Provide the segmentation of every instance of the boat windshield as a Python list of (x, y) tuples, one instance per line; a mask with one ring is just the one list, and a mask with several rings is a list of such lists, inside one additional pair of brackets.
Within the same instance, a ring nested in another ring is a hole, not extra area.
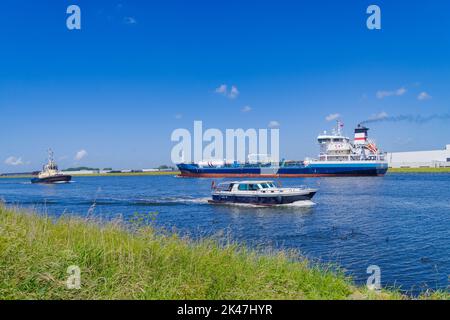
[(231, 191), (232, 187), (233, 184), (227, 183), (222, 183), (218, 185), (216, 189), (219, 191)]
[(276, 187), (272, 184), (274, 183), (266, 182), (268, 183), (263, 183), (259, 184), (262, 189), (274, 188)]
[(238, 190), (243, 191), (256, 191), (260, 189), (261, 187), (257, 184), (239, 184), (238, 189)]

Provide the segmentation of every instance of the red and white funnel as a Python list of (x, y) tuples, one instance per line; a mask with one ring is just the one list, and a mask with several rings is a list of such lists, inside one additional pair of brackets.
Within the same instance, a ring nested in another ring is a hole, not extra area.
[(367, 143), (368, 135), (368, 131), (369, 129), (359, 124), (357, 128), (355, 129), (354, 140), (354, 144), (357, 145), (364, 145)]

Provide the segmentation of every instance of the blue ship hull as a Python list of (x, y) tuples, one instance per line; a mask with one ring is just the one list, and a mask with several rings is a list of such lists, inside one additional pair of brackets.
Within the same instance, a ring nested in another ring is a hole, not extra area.
[(307, 165), (300, 165), (275, 167), (260, 165), (234, 165), (218, 167), (201, 167), (196, 164), (179, 164), (177, 165), (181, 173), (180, 175), (186, 177), (202, 177), (209, 178), (232, 177), (309, 177), (332, 176), (384, 176), (389, 168), (386, 162), (364, 161), (356, 161), (354, 162), (313, 162)]

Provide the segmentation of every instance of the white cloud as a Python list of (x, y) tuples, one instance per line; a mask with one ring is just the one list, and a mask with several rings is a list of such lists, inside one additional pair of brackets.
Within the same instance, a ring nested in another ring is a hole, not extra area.
[(336, 120), (342, 116), (338, 113), (333, 113), (335, 114), (331, 114), (325, 117), (326, 121), (331, 121)]
[(233, 85), (229, 91), (228, 90), (228, 86), (225, 84), (223, 84), (221, 85), (215, 89), (215, 93), (220, 94), (227, 97), (231, 99), (233, 99), (237, 98), (240, 93), (237, 87)]
[(183, 115), (179, 113), (175, 115), (175, 119), (180, 120), (178, 119), (182, 119)]
[(3, 162), (8, 165), (15, 166), (23, 165), (24, 163), (21, 157), (18, 157), (10, 156)]
[(124, 19), (124, 23), (130, 25), (136, 24), (137, 22), (137, 20), (133, 17), (125, 17)]
[(422, 92), (418, 95), (417, 99), (422, 101), (424, 100), (428, 100), (432, 98), (433, 97), (426, 92)]
[(395, 96), (400, 96), (404, 95), (407, 91), (407, 89), (403, 87), (396, 90), (390, 91), (383, 91), (381, 90), (376, 93), (376, 97), (379, 99), (382, 99), (386, 97)]
[(401, 89), (397, 89), (395, 92), (395, 95), (399, 96), (403, 95), (407, 92), (406, 88), (399, 88)]
[(232, 99), (237, 98), (237, 96), (238, 96), (240, 92), (238, 90), (236, 86), (232, 86), (231, 90), (228, 96), (228, 97)]
[(253, 109), (249, 106), (247, 105), (245, 106), (240, 110), (245, 113), (248, 112), (249, 112)]
[(215, 91), (216, 93), (226, 95), (227, 93), (227, 85), (225, 84), (220, 85), (217, 89), (216, 87)]
[(269, 122), (268, 127), (271, 128), (276, 128), (280, 127), (280, 123), (277, 121), (273, 120)]
[(372, 121), (377, 120), (381, 120), (389, 117), (389, 115), (385, 112), (384, 111), (376, 114), (373, 114), (368, 120)]
[(86, 150), (82, 149), (83, 150), (78, 151), (75, 156), (75, 160), (78, 161), (79, 161), (86, 157), (88, 154)]

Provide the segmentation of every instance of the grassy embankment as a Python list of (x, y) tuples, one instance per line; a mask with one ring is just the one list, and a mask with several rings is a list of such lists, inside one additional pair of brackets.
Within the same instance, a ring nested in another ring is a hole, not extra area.
[[(119, 222), (100, 224), (76, 218), (64, 217), (55, 222), (45, 217), (0, 207), (0, 299), (7, 299), (293, 299), (394, 299), (405, 298), (397, 293), (389, 292), (376, 293), (354, 286), (348, 278), (307, 262), (303, 259), (293, 259), (293, 254), (283, 252), (264, 255), (232, 244), (221, 246), (213, 240), (192, 241), (173, 235), (164, 235), (148, 226), (136, 227), (132, 233)], [(81, 270), (81, 289), (66, 289), (67, 267), (77, 265)], [(435, 293), (426, 298), (448, 299), (445, 294)]]
[(450, 173), (450, 167), (446, 168), (389, 168), (388, 172), (391, 173)]

